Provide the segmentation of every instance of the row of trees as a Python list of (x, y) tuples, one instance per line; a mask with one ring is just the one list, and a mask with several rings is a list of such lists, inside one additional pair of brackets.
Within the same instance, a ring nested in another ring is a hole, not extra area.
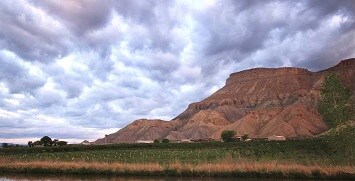
[(63, 146), (67, 145), (67, 142), (65, 141), (59, 141), (58, 139), (54, 139), (52, 140), (49, 136), (45, 136), (43, 137), (39, 140), (35, 141), (36, 142), (29, 141), (28, 144), (29, 147), (40, 146)]

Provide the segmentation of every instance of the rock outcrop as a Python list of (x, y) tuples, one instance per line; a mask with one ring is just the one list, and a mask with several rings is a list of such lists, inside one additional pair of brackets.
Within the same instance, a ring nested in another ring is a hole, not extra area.
[[(231, 74), (227, 80), (226, 85), (216, 92), (202, 101), (190, 104), (187, 109), (171, 121), (153, 120), (140, 120), (136, 121), (115, 133), (106, 136), (106, 143), (129, 142), (134, 142), (138, 140), (150, 140), (166, 138), (173, 140), (190, 139), (194, 140), (211, 138), (216, 139), (220, 139), (220, 135), (223, 130), (235, 130), (239, 135), (246, 134), (253, 138), (264, 138), (271, 135), (282, 135), (286, 137), (309, 137), (322, 133), (328, 129), (326, 123), (322, 121), (321, 117), (317, 111), (317, 105), (320, 99), (320, 90), (325, 76), (332, 72), (339, 75), (344, 85), (354, 92), (355, 88), (355, 59), (342, 60), (338, 65), (322, 71), (316, 72), (312, 72), (305, 69), (295, 68), (257, 68), (243, 71)], [(99, 144), (105, 143), (105, 138), (95, 141)]]
[(115, 133), (107, 135), (103, 138), (99, 139), (94, 142), (96, 144), (104, 144), (124, 142), (135, 142), (139, 140), (143, 141), (148, 140), (161, 139), (166, 137), (170, 132), (174, 130), (174, 124), (172, 124), (172, 122), (161, 120), (157, 120), (159, 119), (153, 120), (141, 119), (135, 121), (124, 128)]

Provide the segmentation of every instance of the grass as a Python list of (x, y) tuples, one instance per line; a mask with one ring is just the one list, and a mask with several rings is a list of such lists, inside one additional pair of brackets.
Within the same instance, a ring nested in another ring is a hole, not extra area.
[(174, 143), (164, 144), (124, 144), (93, 146), (75, 146), (43, 148), (9, 148), (0, 150), (0, 172), (13, 173), (39, 173), (80, 174), (130, 175), (195, 176), (222, 176), (296, 178), (322, 178), (355, 179), (355, 164), (352, 144), (354, 131), (348, 130), (347, 136), (333, 137), (327, 136), (315, 139), (291, 140), (280, 142), (258, 141), (226, 143), (213, 142), (209, 143), (194, 143), (178, 144)]
[(234, 162), (226, 159), (226, 160), (214, 163), (203, 163), (195, 164), (175, 162), (166, 164), (158, 163), (123, 163), (89, 162), (80, 161), (72, 162), (57, 161), (53, 162), (49, 161), (31, 161), (27, 162), (15, 161), (11, 161), (4, 159), (0, 159), (0, 171), (4, 173), (8, 172), (12, 173), (63, 174), (85, 174), (126, 175), (142, 175), (171, 176), (227, 176), (250, 177), (267, 177), (290, 178), (300, 178), (349, 179), (355, 179), (355, 167), (351, 166), (326, 166), (312, 165), (290, 164), (282, 164), (275, 162), (264, 162), (246, 161)]
[(26, 148), (6, 149), (0, 151), (0, 158), (6, 158), (10, 160), (29, 161), (72, 161), (95, 162), (106, 162), (110, 163), (114, 162), (127, 163), (149, 163), (153, 162), (162, 163), (171, 163), (177, 160), (182, 163), (212, 163), (220, 161), (229, 156), (231, 160), (238, 161), (242, 159), (257, 161), (271, 161), (276, 160), (280, 162), (290, 162), (304, 164), (308, 164), (313, 163), (339, 165), (348, 164), (346, 159), (325, 141), (321, 140), (292, 140), (284, 142), (274, 142), (262, 141), (248, 142), (226, 143), (203, 143), (171, 144), (143, 145), (139, 144), (131, 145), (122, 144), (114, 145), (110, 145), (110, 147), (102, 146), (103, 148), (98, 146), (90, 147), (75, 147), (74, 151), (69, 147), (65, 148), (61, 151), (55, 150), (51, 150), (54, 148)]
[(60, 152), (50, 153), (46, 152), (42, 153), (17, 154), (11, 155), (5, 155), (1, 156), (12, 160), (31, 161), (39, 160), (42, 161), (72, 161), (95, 162), (105, 162), (140, 163), (147, 163), (154, 162), (165, 163), (170, 162), (174, 160), (179, 160), (182, 162), (196, 163), (201, 162), (208, 162), (217, 160), (224, 157), (224, 156), (228, 151), (221, 149), (208, 149), (190, 150), (180, 149), (176, 150), (172, 149), (161, 149), (157, 150), (147, 149), (120, 149), (118, 150), (95, 150), (87, 151), (65, 152)]

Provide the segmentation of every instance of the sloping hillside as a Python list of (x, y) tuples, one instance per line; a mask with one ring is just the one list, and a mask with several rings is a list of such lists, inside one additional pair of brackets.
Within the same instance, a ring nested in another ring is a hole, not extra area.
[[(334, 72), (340, 76), (344, 85), (349, 88), (354, 92), (355, 88), (355, 58), (342, 61), (337, 65), (319, 72), (311, 72), (305, 69), (295, 68), (258, 68), (239, 72), (231, 74), (227, 80), (226, 85), (216, 92), (202, 101), (190, 104), (187, 109), (171, 121), (153, 120), (140, 120), (136, 121), (115, 133), (111, 134), (106, 137), (106, 143), (127, 142), (133, 142), (139, 140), (150, 140), (166, 138), (174, 140), (189, 139), (204, 139), (208, 138), (219, 139), (220, 133), (224, 130), (235, 130), (240, 135), (246, 133), (251, 137), (260, 138), (266, 137), (272, 135), (283, 135), (287, 137), (305, 137), (317, 135), (327, 130), (327, 126), (322, 120), (317, 111), (317, 105), (320, 98), (320, 90), (324, 77), (331, 72)], [(104, 139), (98, 139), (96, 143), (102, 144)]]

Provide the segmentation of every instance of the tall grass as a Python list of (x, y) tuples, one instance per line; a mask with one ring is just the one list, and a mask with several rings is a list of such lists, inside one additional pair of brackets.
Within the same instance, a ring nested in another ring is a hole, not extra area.
[(287, 163), (281, 164), (277, 162), (266, 162), (246, 161), (234, 162), (226, 159), (226, 160), (215, 163), (202, 163), (198, 164), (184, 163), (177, 161), (165, 164), (159, 163), (117, 163), (93, 162), (45, 161), (33, 161), (23, 162), (4, 159), (0, 159), (0, 172), (15, 173), (38, 173), (77, 174), (95, 174), (118, 175), (159, 175), (178, 176), (182, 175), (187, 176), (227, 176), (250, 177), (267, 177), (290, 178), (305, 178), (344, 179), (355, 179), (355, 166), (335, 166), (306, 165)]
[[(267, 177), (290, 178), (338, 178), (355, 179), (354, 144), (354, 134), (349, 134), (345, 136), (333, 137), (325, 137), (321, 139), (291, 140), (280, 142), (255, 141), (249, 142), (223, 143), (200, 143), (178, 144), (125, 144), (94, 146), (72, 146), (57, 148), (20, 148), (0, 149), (0, 172), (33, 173), (84, 174), (130, 175), (134, 175), (209, 176)], [(354, 129), (349, 132), (354, 133)]]

